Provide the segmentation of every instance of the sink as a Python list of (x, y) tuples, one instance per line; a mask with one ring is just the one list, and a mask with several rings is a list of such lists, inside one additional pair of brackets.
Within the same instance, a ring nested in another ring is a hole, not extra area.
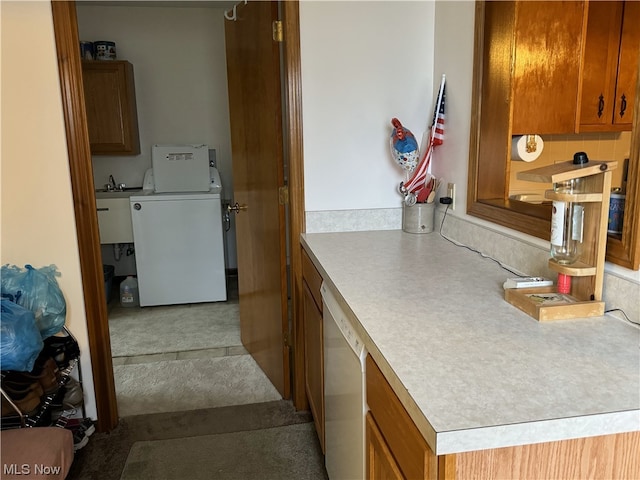
[(112, 190), (100, 189), (96, 190), (96, 199), (115, 198), (127, 198), (133, 195), (139, 194), (142, 192), (142, 188), (126, 188), (123, 190)]

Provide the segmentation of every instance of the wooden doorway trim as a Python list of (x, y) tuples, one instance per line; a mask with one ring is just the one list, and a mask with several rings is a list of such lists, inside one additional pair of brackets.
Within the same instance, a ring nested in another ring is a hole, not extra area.
[(285, 107), (284, 111), (285, 133), (284, 141), (285, 149), (288, 153), (289, 177), (288, 181), (290, 205), (289, 217), (290, 221), (290, 272), (292, 301), (291, 302), (291, 344), (293, 352), (292, 367), (292, 398), (294, 406), (299, 410), (308, 410), (308, 404), (305, 389), (304, 366), (304, 340), (302, 328), (302, 276), (300, 234), (306, 232), (305, 216), (302, 105), (301, 57), (300, 46), (299, 1), (286, 1), (281, 3), (282, 7), (284, 38), (284, 76), (285, 90), (284, 95)]
[(63, 107), (72, 191), (74, 206), (83, 289), (97, 413), (97, 431), (110, 431), (118, 424), (118, 416), (113, 371), (101, 256), (93, 174), (85, 110), (75, 2), (51, 1)]
[[(78, 44), (77, 18), (74, 1), (51, 1), (68, 148), (70, 172), (78, 238), (78, 246), (81, 270), (97, 412), (97, 427), (99, 431), (110, 431), (118, 424), (118, 418), (105, 297), (91, 158), (88, 139)], [(302, 104), (299, 29), (299, 1), (282, 2), (285, 31), (289, 32), (284, 43), (285, 53), (284, 57), (286, 110), (284, 116), (287, 135), (284, 140), (289, 162), (289, 193), (290, 207), (291, 275), (293, 286), (291, 317), (294, 349), (293, 367), (294, 385), (294, 403), (298, 409), (306, 409), (306, 396), (304, 389), (302, 336), (296, 327), (301, 317), (299, 311), (302, 276), (299, 236), (305, 231), (304, 176), (302, 138)]]

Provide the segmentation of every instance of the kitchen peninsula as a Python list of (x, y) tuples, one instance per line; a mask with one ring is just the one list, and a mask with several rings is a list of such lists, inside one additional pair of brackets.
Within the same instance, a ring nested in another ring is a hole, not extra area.
[[(436, 458), (429, 477), (454, 472), (450, 478), (475, 472), (475, 478), (505, 475), (524, 477), (541, 472), (564, 478), (594, 476), (639, 478), (640, 472), (640, 329), (613, 316), (539, 323), (504, 300), (503, 281), (512, 275), (490, 260), (447, 241), (437, 234), (415, 235), (393, 230), (389, 231), (303, 234), (300, 242), (353, 323), (353, 328)], [(575, 442), (598, 437), (604, 440), (606, 446)], [(516, 452), (518, 445), (542, 448)], [(512, 466), (493, 466), (489, 457)], [(610, 458), (593, 460), (606, 449)], [(473, 460), (465, 456), (479, 453)]]

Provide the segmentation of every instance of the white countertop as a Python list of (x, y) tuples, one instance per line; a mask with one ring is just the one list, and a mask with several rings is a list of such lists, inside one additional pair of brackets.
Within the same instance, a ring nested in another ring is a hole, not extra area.
[(492, 261), (442, 239), (437, 233), (416, 235), (393, 231), (303, 234), (302, 242), (316, 266), (348, 312), (353, 313), (354, 327), (430, 446), (437, 455), (640, 430), (640, 328), (611, 316), (540, 323), (505, 301), (502, 285), (505, 279), (513, 276)]

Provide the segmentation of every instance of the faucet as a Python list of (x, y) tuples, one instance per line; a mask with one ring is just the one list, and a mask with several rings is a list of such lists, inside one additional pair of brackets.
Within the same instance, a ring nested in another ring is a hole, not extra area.
[(105, 186), (107, 191), (110, 191), (117, 190), (117, 185), (113, 176), (114, 175), (109, 175), (108, 183)]
[(125, 190), (126, 184), (124, 183), (116, 183), (114, 178), (113, 175), (109, 175), (108, 183), (104, 184), (105, 190), (110, 192), (112, 191), (121, 192)]

